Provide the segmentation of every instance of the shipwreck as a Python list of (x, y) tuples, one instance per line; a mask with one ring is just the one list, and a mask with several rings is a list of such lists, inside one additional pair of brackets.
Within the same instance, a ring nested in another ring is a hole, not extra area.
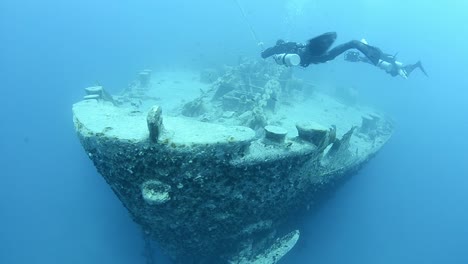
[(73, 120), (81, 144), (99, 172), (148, 238), (155, 240), (174, 263), (276, 263), (293, 248), (300, 236), (300, 231), (293, 228), (287, 232), (277, 229), (286, 223), (291, 213), (307, 210), (315, 206), (323, 193), (334, 189), (356, 172), (378, 152), (391, 136), (393, 129), (390, 119), (376, 110), (359, 105), (353, 98), (353, 94), (345, 90), (337, 91), (333, 94), (321, 92), (316, 86), (294, 76), (291, 69), (263, 61), (242, 60), (237, 66), (205, 70), (185, 77), (146, 70), (141, 72), (133, 82), (119, 94), (111, 95), (101, 86), (87, 87), (85, 98), (73, 105)]

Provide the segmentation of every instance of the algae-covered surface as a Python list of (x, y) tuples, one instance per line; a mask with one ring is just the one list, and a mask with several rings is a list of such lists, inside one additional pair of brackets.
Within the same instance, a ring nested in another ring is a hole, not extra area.
[(323, 193), (332, 191), (373, 157), (391, 136), (393, 123), (381, 112), (355, 103), (345, 104), (342, 98), (319, 92), (314, 86), (295, 77), (290, 69), (259, 61), (244, 61), (238, 65), (217, 69), (207, 69), (199, 73), (153, 72), (146, 69), (135, 82), (118, 94), (111, 95), (101, 86), (86, 88), (87, 97), (73, 106), (75, 127), (83, 147), (99, 172), (129, 211), (134, 221), (139, 224), (148, 238), (156, 241), (175, 263), (276, 263), (293, 248), (301, 233), (293, 228), (286, 233), (280, 228), (291, 214), (311, 208), (319, 202)]

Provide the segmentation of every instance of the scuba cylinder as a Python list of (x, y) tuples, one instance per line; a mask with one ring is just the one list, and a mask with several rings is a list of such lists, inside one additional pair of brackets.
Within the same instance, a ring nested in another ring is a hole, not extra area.
[(277, 54), (273, 56), (274, 59), (277, 64), (287, 66), (297, 66), (300, 64), (301, 60), (299, 55), (297, 54), (293, 54), (284, 53), (280, 54)]

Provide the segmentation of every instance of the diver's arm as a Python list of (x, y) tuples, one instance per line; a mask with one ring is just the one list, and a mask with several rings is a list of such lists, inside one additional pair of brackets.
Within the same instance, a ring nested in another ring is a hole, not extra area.
[(264, 59), (276, 54), (289, 53), (297, 53), (298, 45), (297, 43), (293, 42), (288, 42), (280, 44), (279, 44), (272, 47), (268, 48), (261, 53), (261, 57), (264, 58)]

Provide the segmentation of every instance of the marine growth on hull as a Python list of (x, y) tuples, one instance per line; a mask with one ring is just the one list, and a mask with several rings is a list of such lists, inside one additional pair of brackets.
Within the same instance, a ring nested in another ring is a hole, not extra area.
[(147, 241), (154, 240), (175, 263), (276, 263), (293, 248), (300, 237), (300, 230), (282, 228), (290, 215), (310, 208), (320, 201), (321, 194), (334, 190), (339, 183), (357, 171), (386, 143), (392, 132), (392, 124), (385, 115), (375, 110), (357, 104), (352, 90), (342, 89), (332, 95), (320, 92), (319, 88), (294, 76), (291, 69), (266, 62), (245, 60), (238, 65), (216, 69), (206, 69), (200, 72), (164, 72), (145, 70), (139, 73), (136, 80), (119, 94), (110, 95), (103, 86), (86, 87), (84, 99), (73, 106), (75, 128), (84, 149), (98, 170), (144, 232)]

